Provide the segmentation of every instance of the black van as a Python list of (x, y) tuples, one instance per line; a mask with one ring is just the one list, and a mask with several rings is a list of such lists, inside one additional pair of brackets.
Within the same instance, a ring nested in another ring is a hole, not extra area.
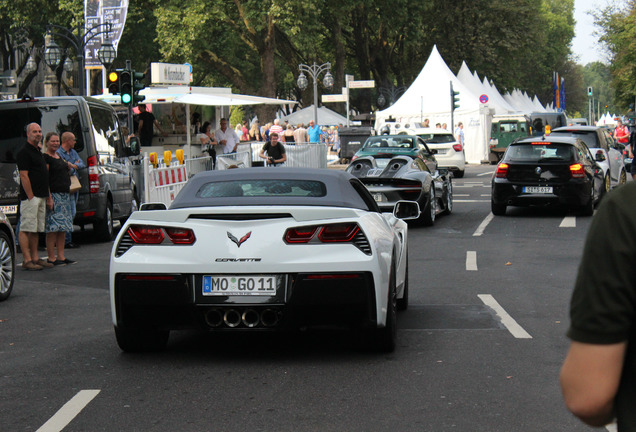
[(82, 185), (77, 202), (77, 211), (74, 223), (82, 227), (91, 223), (98, 239), (108, 241), (114, 237), (113, 219), (125, 220), (138, 206), (138, 192), (133, 177), (133, 170), (129, 157), (140, 154), (136, 139), (127, 144), (122, 134), (116, 113), (110, 105), (90, 97), (69, 96), (61, 97), (24, 98), (20, 100), (0, 101), (0, 208), (15, 226), (18, 210), (19, 176), (15, 162), (16, 153), (26, 142), (26, 126), (34, 121), (40, 125), (44, 134), (54, 131), (60, 135), (67, 131), (73, 132), (77, 140), (75, 148), (87, 167), (79, 170), (79, 178)]

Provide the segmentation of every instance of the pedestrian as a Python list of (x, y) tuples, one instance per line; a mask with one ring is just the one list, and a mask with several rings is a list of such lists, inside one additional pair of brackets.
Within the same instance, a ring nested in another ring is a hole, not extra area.
[(267, 165), (272, 167), (281, 166), (286, 162), (287, 158), (285, 148), (283, 144), (278, 140), (279, 137), (277, 133), (271, 131), (270, 136), (270, 141), (265, 143), (260, 152), (259, 155), (260, 158), (267, 159)]
[(423, 122), (423, 126), (421, 127), (425, 128), (429, 128), (430, 126), (429, 127), (430, 122), (428, 118), (425, 118)]
[(455, 130), (455, 136), (456, 140), (464, 149), (465, 145), (465, 138), (463, 128), (463, 123), (459, 122), (456, 129)]
[(154, 134), (154, 127), (155, 125), (162, 135), (166, 136), (160, 125), (153, 114), (147, 111), (147, 108), (145, 104), (139, 104), (138, 108), (140, 112), (139, 116), (138, 131), (141, 146), (152, 146), (152, 142)]
[(214, 135), (211, 130), (212, 125), (209, 121), (205, 121), (201, 127), (197, 136), (202, 146), (202, 150), (208, 153), (212, 160), (212, 169), (215, 169), (216, 165), (216, 148), (214, 147), (218, 145)]
[[(77, 140), (74, 133), (66, 131), (62, 135), (61, 144), (57, 152), (62, 159), (69, 163), (70, 168), (69, 175), (79, 176), (78, 170), (86, 167), (85, 163), (82, 160), (77, 152), (74, 148)], [(70, 193), (71, 207), (71, 229), (65, 233), (65, 248), (70, 249), (79, 247), (80, 246), (72, 241), (73, 223), (72, 223), (76, 214), (76, 206), (79, 195), (79, 190), (73, 193)], [(130, 140), (130, 136), (124, 133), (126, 140)]]
[(447, 130), (447, 123), (443, 123), (442, 125), (442, 129)]
[(283, 129), (280, 125), (280, 121), (279, 119), (275, 119), (273, 122), (273, 125), (269, 128), (270, 133), (277, 133), (280, 137), (281, 133), (282, 135)]
[(286, 129), (283, 133), (282, 135), (283, 139), (282, 141), (286, 144), (292, 144), (292, 146), (295, 142), (294, 132), (293, 128), (291, 124), (287, 124)]
[(263, 141), (263, 138), (260, 130), (260, 126), (258, 121), (257, 121), (252, 124), (252, 125), (249, 132), (249, 140), (251, 141), (255, 141), (259, 142)]
[(630, 136), (629, 129), (623, 123), (621, 119), (617, 119), (617, 125), (614, 132), (614, 137), (620, 145), (626, 146), (629, 142)]
[(293, 133), (294, 137), (294, 142), (297, 144), (309, 143), (309, 137), (307, 131), (307, 129), (305, 128), (303, 123), (299, 123)]
[(248, 141), (249, 139), (249, 130), (248, 128), (249, 124), (247, 120), (244, 120), (242, 124), (242, 130), (241, 128), (242, 133), (241, 137), (241, 141)]
[(309, 137), (309, 142), (312, 143), (320, 143), (321, 133), (321, 128), (315, 124), (314, 120), (310, 120), (309, 124), (309, 128), (307, 130)]
[(442, 125), (440, 123), (436, 123), (436, 128), (438, 129), (442, 128)]
[(76, 262), (65, 257), (65, 234), (73, 230), (72, 217), (72, 207), (70, 193), (71, 180), (69, 174), (72, 168), (71, 163), (65, 160), (59, 155), (60, 139), (56, 132), (48, 132), (45, 138), (45, 148), (44, 159), (47, 165), (50, 192), (53, 200), (53, 207), (46, 212), (45, 228), (46, 234), (46, 247), (48, 256), (47, 263), (57, 266), (71, 264)]
[(31, 123), (26, 126), (27, 142), (17, 153), (16, 160), (20, 181), (20, 190), (19, 194), (20, 204), (20, 222), (19, 243), (24, 259), (22, 266), (23, 270), (40, 270), (54, 266), (38, 257), (38, 249), (39, 233), (45, 232), (45, 222), (46, 208), (52, 208), (53, 202), (49, 189), (47, 166), (39, 147), (42, 140), (42, 131), (40, 125), (36, 123)]
[(616, 417), (619, 432), (636, 430), (636, 331), (636, 281), (633, 270), (636, 259), (636, 202), (633, 198), (636, 194), (636, 182), (631, 182), (613, 191), (603, 200), (591, 222), (578, 272), (570, 305), (570, 324), (567, 336), (572, 340), (561, 370), (560, 379), (565, 402), (569, 410), (587, 424), (599, 427), (609, 423)]
[(220, 123), (220, 128), (215, 131), (214, 135), (217, 141), (219, 146), (222, 146), (224, 154), (235, 153), (240, 142), (239, 138), (233, 129), (226, 127), (228, 126), (226, 118), (221, 118)]

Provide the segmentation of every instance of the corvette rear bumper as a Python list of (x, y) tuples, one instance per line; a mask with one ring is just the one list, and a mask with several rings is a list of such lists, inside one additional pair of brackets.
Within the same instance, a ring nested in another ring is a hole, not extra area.
[(203, 275), (166, 274), (162, 275), (120, 274), (115, 275), (114, 297), (116, 314), (116, 325), (128, 328), (158, 328), (167, 329), (200, 328), (212, 331), (233, 330), (275, 330), (322, 326), (371, 327), (377, 326), (376, 297), (373, 276), (370, 272), (349, 272), (345, 273), (297, 273), (285, 275), (274, 296), (203, 296)]

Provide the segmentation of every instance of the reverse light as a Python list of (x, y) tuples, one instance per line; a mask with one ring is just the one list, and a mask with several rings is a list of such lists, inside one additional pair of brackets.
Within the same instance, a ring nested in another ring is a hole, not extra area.
[(158, 244), (162, 243), (165, 238), (161, 229), (157, 227), (136, 225), (132, 225), (128, 228), (128, 232), (135, 243), (140, 244)]
[(452, 148), (457, 152), (461, 152), (463, 148), (461, 144), (454, 144)]
[(497, 169), (495, 175), (498, 178), (506, 178), (507, 176), (509, 166), (505, 163), (500, 163), (497, 167)]
[(584, 168), (582, 164), (577, 163), (575, 164), (570, 165), (570, 171), (572, 178), (584, 178), (585, 176), (585, 172)]
[(89, 188), (89, 193), (98, 193), (100, 189), (99, 176), (98, 158), (95, 154), (95, 156), (90, 156), (87, 160), (88, 166)]

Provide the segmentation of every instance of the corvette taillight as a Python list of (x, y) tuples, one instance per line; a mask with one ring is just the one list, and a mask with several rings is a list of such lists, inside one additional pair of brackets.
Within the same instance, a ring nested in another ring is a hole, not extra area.
[(160, 227), (140, 225), (131, 225), (128, 229), (128, 233), (132, 239), (137, 244), (159, 244), (163, 243), (167, 236), (171, 243), (176, 244), (184, 244), (188, 245), (193, 244), (196, 240), (194, 233), (191, 229), (187, 229), (170, 227)]
[(166, 233), (172, 242), (176, 244), (193, 244), (196, 240), (194, 233), (191, 229), (175, 228), (165, 228)]
[(284, 238), (285, 242), (289, 244), (310, 243), (338, 243), (351, 242), (360, 230), (359, 226), (355, 223), (339, 223), (337, 224), (329, 224), (321, 226), (313, 226), (289, 228), (286, 232)]
[(148, 226), (133, 225), (128, 228), (128, 232), (135, 243), (142, 244), (158, 244), (163, 242), (164, 236), (161, 228)]
[(572, 178), (584, 178), (585, 176), (585, 172), (584, 168), (582, 164), (576, 163), (578, 164), (574, 164), (570, 165), (570, 171)]
[(498, 178), (505, 178), (507, 177), (508, 169), (508, 164), (504, 163), (500, 163), (497, 168), (495, 175)]

